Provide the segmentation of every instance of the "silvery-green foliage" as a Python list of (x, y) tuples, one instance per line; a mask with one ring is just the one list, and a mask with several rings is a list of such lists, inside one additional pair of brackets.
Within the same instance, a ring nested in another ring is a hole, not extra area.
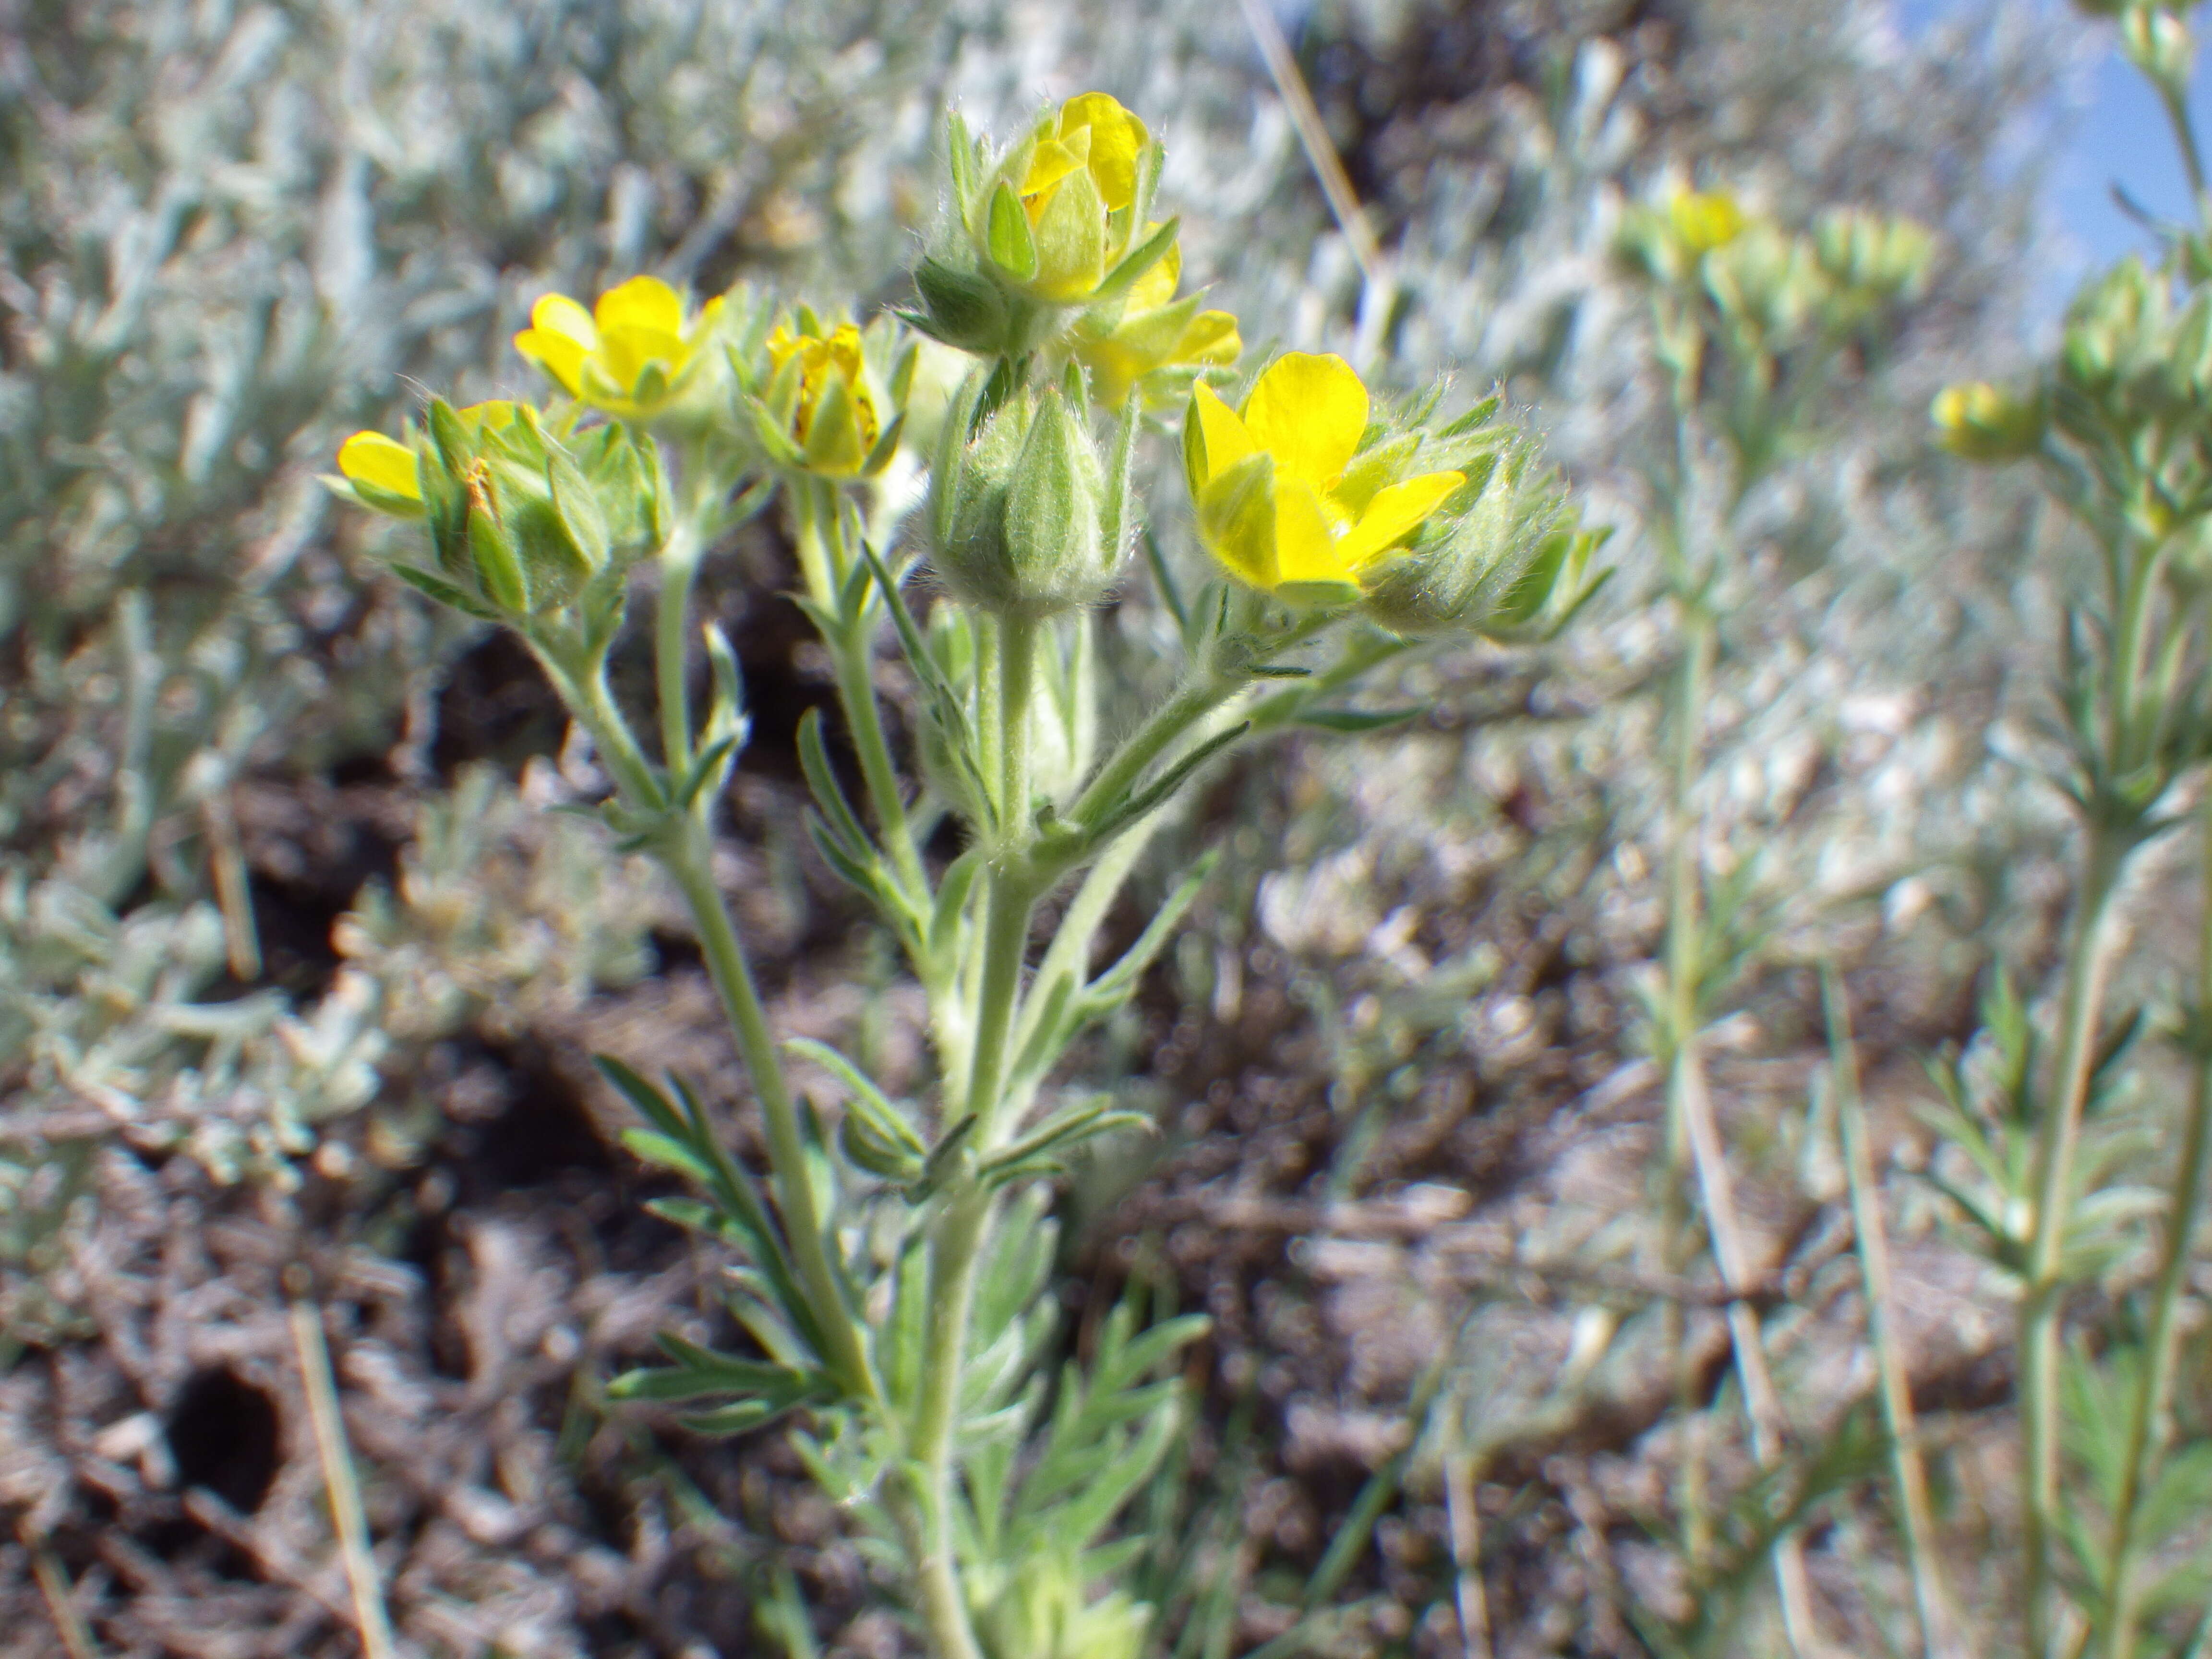
[[(270, 1167), (305, 1148), (310, 1121), (368, 1098), (385, 1042), (380, 1000), (345, 977), (319, 1006), (294, 1009), (274, 990), (202, 1004), (224, 975), (254, 978), (252, 914), (228, 819), (238, 780), (387, 747), (404, 725), (420, 740), (432, 676), (454, 635), (397, 591), (340, 587), (346, 555), (316, 479), (343, 432), (410, 402), (410, 382), (483, 376), (536, 293), (557, 282), (653, 263), (680, 279), (732, 268), (888, 270), (929, 130), (926, 82), (940, 46), (927, 14), (860, 6), (426, 7), (395, 2), (337, 10), (113, 1), (63, 8), (14, 1), (0, 9), (0, 625), (13, 667), (0, 739), (0, 832), (8, 839), (12, 1012), (0, 1042), (31, 1085), (24, 1111), (88, 1102), (203, 1152), (222, 1170)], [(379, 934), (374, 901), (359, 938)], [(847, 164), (864, 143), (878, 165)]]

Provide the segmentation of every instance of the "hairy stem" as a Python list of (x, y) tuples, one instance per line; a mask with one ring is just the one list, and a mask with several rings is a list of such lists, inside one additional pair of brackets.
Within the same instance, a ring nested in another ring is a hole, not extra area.
[(2023, 1500), (2024, 1618), (2028, 1654), (2046, 1654), (2051, 1629), (2050, 1548), (2058, 1498), (2059, 1330), (2063, 1305), (2061, 1273), (2073, 1170), (2112, 953), (2107, 916), (2127, 850), (2118, 836), (2093, 821), (2064, 975), (2059, 1048), (2054, 1088), (2039, 1122), (2033, 1176), (2035, 1200), (2019, 1325), (2018, 1362), (2025, 1484)]
[(992, 1194), (973, 1170), (972, 1152), (990, 1147), (999, 1116), (1011, 1035), (1014, 1028), (1036, 890), (1029, 866), (1030, 711), (1037, 642), (1035, 623), (1008, 617), (997, 629), (998, 789), (1001, 838), (989, 870), (982, 963), (963, 1116), (974, 1121), (969, 1170), (955, 1179), (931, 1249), (927, 1330), (909, 1455), (919, 1470), (920, 1499), (928, 1537), (920, 1570), (923, 1609), (938, 1659), (973, 1659), (978, 1650), (959, 1584), (952, 1525), (958, 1410), (978, 1261), (992, 1211)]
[(1824, 965), (1823, 980), (1836, 1098), (1870, 1340), (1877, 1363), (1879, 1389), (1906, 1553), (1926, 1659), (1946, 1659), (1959, 1650), (1952, 1609), (1942, 1576), (1925, 1468), (1917, 1445), (1916, 1419), (1903, 1356), (1898, 1343), (1887, 1241), (1842, 985), (1832, 965)]
[[(1717, 624), (1701, 599), (1684, 598), (1679, 604), (1685, 636), (1683, 659), (1677, 678), (1669, 806), (1666, 950), (1668, 1150), (1675, 1164), (1669, 1172), (1679, 1190), (1684, 1173), (1678, 1163), (1685, 1151), (1694, 1175), (1717, 1267), (1726, 1289), (1742, 1293), (1752, 1278), (1725, 1155), (1711, 1107), (1700, 1048), (1705, 939), (1700, 888), (1702, 830), (1692, 795), (1702, 751), (1698, 731), (1717, 644)], [(1730, 1301), (1726, 1316), (1735, 1365), (1741, 1383), (1754, 1456), (1763, 1468), (1776, 1468), (1783, 1455), (1782, 1410), (1767, 1367), (1759, 1321), (1741, 1293)], [(1818, 1644), (1802, 1548), (1793, 1531), (1778, 1540), (1771, 1553), (1785, 1634), (1793, 1653), (1805, 1654)], [(1699, 1471), (1685, 1468), (1685, 1488), (1693, 1495), (1702, 1489)]]
[(854, 614), (846, 615), (841, 606), (844, 574), (851, 568), (851, 550), (846, 545), (836, 487), (817, 482), (801, 518), (801, 535), (818, 538), (821, 556), (807, 563), (810, 583), (817, 568), (827, 580), (811, 597), (838, 618), (838, 628), (824, 638), (833, 660), (837, 692), (877, 824), (891, 860), (894, 876), (911, 900), (926, 905), (930, 890), (882, 721), (873, 678), (874, 620), (881, 615), (868, 596), (873, 589), (864, 588)]
[(751, 971), (724, 899), (711, 874), (711, 840), (703, 823), (690, 819), (679, 837), (660, 851), (660, 860), (682, 890), (693, 916), (708, 966), (763, 1112), (770, 1167), (793, 1263), (830, 1351), (824, 1357), (850, 1393), (866, 1401), (876, 1398), (877, 1387), (840, 1274), (832, 1262), (808, 1170), (798, 1113)]
[(2119, 1492), (2115, 1501), (2107, 1552), (2107, 1583), (2112, 1586), (2112, 1610), (2106, 1645), (2109, 1659), (2132, 1659), (2142, 1606), (2136, 1530), (2142, 1492), (2161, 1451), (2179, 1350), (2179, 1314), (2212, 1141), (2212, 1049), (2206, 1047), (2203, 1026), (2208, 1009), (2212, 1009), (2212, 792), (2203, 805), (2204, 873), (2197, 1001), (2192, 1020), (2197, 1056), (2180, 1155), (2169, 1200), (2166, 1236), (2154, 1289), (2146, 1352), (2130, 1408)]
[(1244, 681), (1206, 672), (1188, 682), (1124, 743), (1080, 795), (1069, 816), (1077, 823), (1092, 823), (1130, 793), (1154, 763), (1166, 755), (1194, 725), (1241, 689)]
[(655, 649), (656, 684), (663, 761), (672, 778), (678, 776), (693, 758), (689, 702), (689, 623), (692, 595), (705, 540), (696, 514), (680, 513), (658, 560), (661, 583), (656, 604)]

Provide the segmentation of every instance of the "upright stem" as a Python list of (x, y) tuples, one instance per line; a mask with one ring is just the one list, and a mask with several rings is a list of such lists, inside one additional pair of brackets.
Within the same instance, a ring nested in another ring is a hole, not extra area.
[(2179, 1313), (2212, 1140), (2212, 1048), (2206, 1047), (2203, 1024), (2212, 1005), (2212, 791), (2203, 802), (2203, 888), (2194, 1037), (2197, 1056), (2180, 1156), (2169, 1201), (2166, 1233), (2154, 1295), (2147, 1349), (2130, 1411), (2119, 1492), (2114, 1505), (2107, 1561), (2113, 1608), (2106, 1645), (2109, 1659), (2133, 1659), (2135, 1631), (2141, 1617), (2141, 1590), (2136, 1569), (2138, 1547), (2136, 1531), (2142, 1494), (2163, 1443), (2179, 1352)]
[(672, 777), (690, 763), (692, 751), (688, 678), (691, 599), (705, 541), (695, 515), (681, 513), (659, 559), (661, 583), (656, 604), (655, 653), (656, 688), (664, 763)]
[[(1748, 1298), (1753, 1285), (1750, 1260), (1743, 1242), (1730, 1175), (1712, 1111), (1693, 1032), (1678, 1052), (1675, 1071), (1677, 1104), (1694, 1165), (1717, 1267), (1725, 1287), (1732, 1293), (1726, 1314), (1735, 1364), (1741, 1384), (1754, 1458), (1763, 1470), (1777, 1468), (1783, 1457), (1783, 1416), (1779, 1399), (1767, 1366), (1760, 1324)], [(1801, 1656), (1820, 1650), (1802, 1547), (1795, 1530), (1784, 1534), (1773, 1546), (1773, 1562), (1786, 1639), (1792, 1653)]]
[(2024, 1618), (2030, 1659), (2044, 1659), (2051, 1633), (2049, 1544), (2057, 1504), (2061, 1272), (2073, 1169), (2112, 952), (2106, 919), (2127, 852), (2118, 836), (2093, 822), (2089, 830), (2086, 866), (2066, 966), (2055, 1091), (2039, 1127), (2033, 1179), (2036, 1194), (2019, 1328), (2019, 1381), (2026, 1478), (2023, 1498)]
[(660, 850), (660, 860), (682, 889), (693, 916), (708, 966), (762, 1109), (771, 1170), (793, 1261), (831, 1351), (826, 1358), (854, 1395), (872, 1399), (876, 1385), (840, 1275), (833, 1266), (811, 1180), (797, 1111), (747, 959), (711, 870), (711, 842), (705, 825), (694, 818)]
[(839, 1276), (831, 1262), (811, 1182), (796, 1109), (745, 954), (711, 870), (712, 836), (703, 811), (671, 818), (667, 795), (610, 694), (603, 660), (579, 665), (557, 640), (532, 635), (531, 643), (574, 714), (592, 736), (595, 748), (633, 813), (662, 817), (661, 831), (653, 840), (653, 853), (684, 894), (740, 1057), (761, 1103), (775, 1190), (793, 1259), (831, 1352), (823, 1356), (845, 1385), (860, 1398), (876, 1399), (878, 1388)]
[(1832, 966), (1824, 968), (1823, 977), (1838, 1111), (1871, 1343), (1877, 1360), (1878, 1386), (1926, 1659), (1945, 1659), (1957, 1650), (1950, 1605), (1942, 1577), (1925, 1468), (1919, 1450), (1909, 1382), (1896, 1332), (1887, 1241), (1842, 987)]
[(832, 654), (840, 701), (860, 765), (865, 787), (897, 880), (912, 899), (926, 903), (929, 888), (883, 726), (873, 682), (873, 619), (879, 614), (864, 597), (854, 615), (846, 616), (841, 607), (843, 580), (851, 565), (836, 487), (825, 482), (814, 484), (802, 514), (801, 534), (819, 539), (818, 561), (809, 561), (808, 580), (815, 582), (817, 563), (823, 581), (811, 597), (837, 617), (838, 627), (824, 639)]
[(2189, 183), (2200, 229), (2212, 227), (2212, 193), (2208, 192), (2205, 168), (2186, 100), (2162, 81), (2158, 82), (2159, 94), (2172, 131)]
[[(1668, 1147), (1671, 1177), (1680, 1189), (1685, 1150), (1696, 1177), (1715, 1260), (1724, 1285), (1735, 1295), (1726, 1312), (1734, 1361), (1741, 1383), (1754, 1456), (1763, 1469), (1778, 1466), (1782, 1455), (1782, 1412), (1766, 1363), (1759, 1319), (1746, 1297), (1752, 1277), (1725, 1156), (1711, 1108), (1700, 1048), (1704, 933), (1700, 888), (1699, 824), (1692, 799), (1701, 751), (1698, 732), (1717, 641), (1716, 623), (1701, 597), (1679, 596), (1685, 638), (1683, 659), (1677, 680), (1669, 807), (1666, 957), (1668, 1002)], [(1802, 1548), (1794, 1531), (1776, 1541), (1773, 1560), (1786, 1639), (1794, 1653), (1804, 1654), (1818, 1642)]]
[[(1666, 936), (1662, 949), (1667, 994), (1666, 1187), (1662, 1211), (1667, 1272), (1686, 1271), (1689, 1252), (1691, 1158), (1683, 1103), (1689, 1084), (1698, 1018), (1701, 903), (1697, 828), (1692, 808), (1705, 690), (1715, 648), (1713, 623), (1700, 603), (1678, 597), (1677, 609), (1683, 625), (1683, 649), (1669, 720), (1673, 748), (1669, 776), (1666, 884)], [(1688, 1344), (1686, 1310), (1672, 1301), (1665, 1310), (1666, 1334), (1684, 1425), (1678, 1493), (1687, 1553), (1693, 1564), (1701, 1561), (1709, 1546), (1703, 1447), (1691, 1415), (1696, 1410), (1698, 1380)]]
[[(951, 1517), (957, 1419), (976, 1267), (992, 1211), (992, 1194), (971, 1167), (954, 1180), (932, 1249), (927, 1327), (910, 1455), (918, 1468), (927, 1539), (920, 1576), (924, 1612), (938, 1659), (975, 1659), (977, 1648), (959, 1583)], [(964, 1115), (975, 1121), (970, 1146), (979, 1152), (992, 1146), (1018, 1000), (1036, 890), (1029, 865), (1030, 710), (1037, 638), (1036, 623), (1006, 617), (997, 629), (998, 789), (1001, 840), (989, 870), (982, 966)]]

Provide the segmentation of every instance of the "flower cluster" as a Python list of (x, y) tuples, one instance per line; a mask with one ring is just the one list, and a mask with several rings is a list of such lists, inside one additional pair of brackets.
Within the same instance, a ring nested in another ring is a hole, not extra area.
[[(1199, 540), (1236, 581), (1299, 606), (1366, 605), (1376, 619), (1399, 629), (1479, 625), (1557, 513), (1559, 492), (1489, 402), (1478, 425), (1447, 436), (1373, 409), (1368, 390), (1341, 357), (1290, 353), (1264, 368), (1232, 409), (1211, 382), (1232, 373), (1244, 347), (1235, 316), (1180, 290), (1183, 271), (1177, 222), (1149, 217), (1163, 152), (1144, 123), (1106, 94), (1072, 97), (999, 153), (953, 121), (951, 222), (915, 273), (919, 307), (902, 314), (911, 329), (983, 361), (933, 446), (932, 544), (944, 580), (971, 605), (1040, 616), (1096, 602), (1115, 578), (1129, 539), (1127, 447), (1137, 424), (1182, 409), (1183, 448)], [(360, 503), (398, 516), (429, 516), (448, 597), (508, 614), (562, 604), (604, 560), (596, 529), (554, 526), (565, 513), (636, 520), (650, 470), (633, 466), (595, 494), (557, 483), (573, 443), (635, 456), (629, 443), (577, 437), (578, 417), (739, 445), (742, 463), (775, 476), (854, 486), (882, 475), (902, 441), (918, 351), (890, 318), (865, 328), (802, 306), (775, 314), (740, 289), (696, 307), (658, 277), (636, 276), (585, 305), (559, 293), (540, 298), (514, 344), (574, 405), (565, 416), (502, 402), (437, 417), (483, 449), (447, 468), (447, 447), (357, 433), (338, 458), (346, 491)], [(1710, 254), (1743, 240), (1743, 216), (1726, 197), (1683, 197), (1668, 221), (1674, 246)], [(1091, 428), (1094, 406), (1120, 416), (1124, 433), (1109, 462)], [(459, 558), (452, 500), (489, 550)], [(1866, 262), (1863, 237), (1844, 236), (1840, 258)]]

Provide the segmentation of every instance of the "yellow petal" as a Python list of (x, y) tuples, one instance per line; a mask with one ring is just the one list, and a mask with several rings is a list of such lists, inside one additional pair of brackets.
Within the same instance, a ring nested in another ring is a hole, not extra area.
[(1085, 159), (1068, 146), (1054, 139), (1040, 140), (1018, 194), (1026, 199), (1040, 196), (1058, 182), (1083, 166)]
[(675, 333), (641, 327), (618, 326), (606, 329), (599, 360), (612, 380), (626, 391), (634, 387), (648, 364), (659, 362), (672, 380), (684, 361), (686, 351), (683, 340)]
[(512, 342), (519, 353), (544, 368), (572, 397), (580, 392), (582, 365), (591, 352), (569, 334), (544, 328), (534, 328), (518, 332)]
[(1210, 387), (1201, 383), (1195, 386), (1186, 426), (1194, 425), (1195, 444), (1186, 442), (1187, 465), (1194, 494), (1247, 458), (1261, 451), (1245, 424)]
[[(1180, 246), (1173, 246), (1129, 288), (1126, 306), (1127, 314), (1139, 314), (1172, 303), (1181, 275)], [(1158, 229), (1158, 223), (1146, 226), (1145, 235), (1148, 237)]]
[(1150, 137), (1142, 123), (1109, 95), (1092, 91), (1069, 100), (1062, 107), (1059, 129), (1063, 139), (1079, 127), (1091, 131), (1088, 165), (1109, 210), (1119, 210), (1134, 200), (1139, 157)]
[(481, 430), (488, 426), (503, 428), (511, 425), (515, 417), (519, 404), (508, 399), (491, 399), (460, 408), (455, 412), (471, 430)]
[(1340, 356), (1291, 353), (1278, 360), (1261, 374), (1240, 413), (1254, 440), (1290, 473), (1322, 487), (1340, 474), (1355, 453), (1368, 421), (1370, 398), (1356, 372)]
[(1175, 349), (1173, 361), (1182, 364), (1223, 366), (1233, 364), (1243, 353), (1243, 344), (1236, 316), (1223, 311), (1204, 311), (1194, 318), (1184, 331)]
[(1304, 478), (1279, 473), (1276, 484), (1275, 563), (1274, 584), (1349, 584), (1352, 574), (1343, 557), (1319, 491)]
[(1273, 459), (1255, 451), (1237, 465), (1214, 477), (1203, 490), (1194, 492), (1195, 525), (1201, 543), (1229, 572), (1252, 586), (1267, 591), (1277, 584), (1276, 543), (1279, 513), (1275, 497), (1277, 473)]
[(1669, 213), (1676, 235), (1686, 246), (1697, 252), (1708, 252), (1733, 241), (1745, 228), (1748, 221), (1734, 198), (1724, 192), (1682, 191), (1669, 203)]
[(574, 341), (586, 353), (597, 348), (600, 333), (590, 313), (578, 302), (562, 295), (552, 294), (543, 296), (532, 307), (532, 322), (534, 330), (559, 335)]
[(337, 453), (338, 470), (348, 479), (415, 501), (422, 500), (416, 452), (377, 431), (358, 431), (347, 439)]
[(1356, 524), (1343, 539), (1340, 550), (1346, 567), (1356, 573), (1428, 517), (1442, 501), (1465, 482), (1465, 474), (1455, 471), (1419, 475), (1377, 491)]
[(594, 319), (603, 334), (618, 328), (631, 328), (681, 336), (683, 321), (683, 297), (668, 284), (652, 276), (638, 276), (600, 295), (593, 308)]

